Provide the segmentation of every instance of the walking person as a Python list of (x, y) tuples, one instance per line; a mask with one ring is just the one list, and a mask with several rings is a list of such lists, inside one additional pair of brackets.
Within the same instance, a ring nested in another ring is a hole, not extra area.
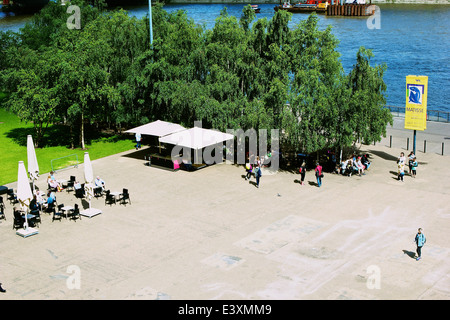
[(135, 135), (136, 143), (136, 150), (140, 149), (141, 147), (141, 135), (138, 131)]
[(419, 228), (414, 240), (417, 246), (416, 253), (417, 251), (417, 255), (416, 259), (417, 261), (421, 259), (421, 250), (424, 245), (426, 242), (426, 238), (424, 234), (422, 232), (422, 228)]
[(257, 156), (256, 161), (255, 169), (256, 187), (259, 188), (260, 179), (262, 175), (261, 164), (261, 162), (259, 156)]
[(321, 187), (323, 175), (322, 168), (318, 162), (316, 163), (315, 174), (318, 186), (319, 187)]
[(246, 175), (245, 180), (251, 180), (251, 176), (253, 168), (251, 164), (249, 163), (247, 163), (246, 166)]
[(304, 185), (304, 181), (306, 172), (306, 165), (305, 161), (303, 161), (301, 167), (300, 165), (299, 171), (301, 175), (301, 179), (300, 184), (303, 185)]

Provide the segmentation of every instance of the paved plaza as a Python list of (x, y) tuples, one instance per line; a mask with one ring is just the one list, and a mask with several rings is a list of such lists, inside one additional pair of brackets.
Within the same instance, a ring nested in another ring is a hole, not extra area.
[[(259, 190), (253, 183), (245, 180), (243, 166), (222, 163), (191, 172), (180, 171), (174, 172), (145, 166), (146, 149), (129, 151), (92, 161), (94, 175), (103, 178), (111, 192), (128, 188), (132, 203), (105, 205), (104, 198), (92, 199), (91, 206), (103, 210), (101, 215), (76, 221), (66, 220), (52, 222), (51, 216), (43, 214), (39, 234), (26, 238), (18, 237), (12, 227), (12, 206), (6, 201), (7, 220), (0, 221), (0, 281), (7, 292), (0, 295), (0, 299), (20, 300), (25, 299), (151, 299), (191, 300), (204, 299), (260, 300), (321, 299), (450, 299), (450, 243), (449, 239), (450, 217), (450, 158), (435, 152), (417, 152), (419, 164), (417, 178), (406, 176), (404, 183), (396, 180), (396, 159), (401, 151), (408, 153), (402, 145), (390, 147), (383, 141), (375, 145), (361, 145), (361, 151), (370, 153), (372, 165), (366, 175), (347, 177), (325, 173), (322, 188), (317, 188), (312, 170), (307, 172), (304, 186), (299, 185), (300, 174), (291, 172), (263, 173)], [(422, 251), (422, 260), (416, 261), (413, 239), (420, 226), (428, 240)], [(73, 192), (57, 192), (58, 204), (86, 206), (86, 202), (76, 198)], [(72, 175), (83, 180), (83, 165), (57, 172), (56, 177), (67, 179)], [(36, 185), (46, 190), (46, 174), (42, 174)]]

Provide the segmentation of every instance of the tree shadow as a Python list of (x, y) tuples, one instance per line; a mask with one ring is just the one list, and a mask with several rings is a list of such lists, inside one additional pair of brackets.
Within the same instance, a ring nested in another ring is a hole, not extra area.
[[(54, 124), (46, 128), (39, 142), (39, 148), (48, 147), (53, 147), (60, 146), (71, 147), (71, 141), (73, 141), (75, 146), (79, 145), (79, 130), (75, 125), (71, 133), (68, 125), (62, 124)], [(93, 142), (116, 142), (120, 140), (129, 139), (126, 136), (97, 130), (92, 126), (88, 126), (85, 130), (85, 144), (89, 146)], [(33, 126), (26, 128), (14, 128), (5, 133), (6, 137), (12, 140), (12, 141), (20, 146), (27, 146), (27, 136), (32, 134), (34, 143), (37, 143), (36, 138), (36, 132)]]
[(368, 151), (386, 160), (390, 160), (395, 161), (399, 158), (395, 156), (394, 156), (383, 151), (374, 150), (370, 150)]
[(404, 254), (408, 255), (410, 258), (415, 259), (416, 254), (415, 253), (415, 252), (410, 251), (406, 250), (402, 250)]

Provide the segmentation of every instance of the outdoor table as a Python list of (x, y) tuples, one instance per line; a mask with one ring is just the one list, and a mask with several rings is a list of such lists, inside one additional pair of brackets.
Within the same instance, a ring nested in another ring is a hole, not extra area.
[(121, 193), (122, 192), (116, 191), (112, 192), (110, 192), (110, 195), (114, 196), (117, 201), (117, 197), (119, 197)]
[(66, 212), (74, 210), (74, 207), (73, 207), (69, 205), (65, 206), (61, 208), (62, 212), (62, 213), (65, 217), (66, 218), (67, 218), (67, 214)]
[[(27, 215), (26, 213), (26, 218), (30, 227), (34, 227), (34, 222), (31, 220), (37, 216), (29, 213)], [(23, 212), (21, 215), (23, 219), (25, 219), (25, 215)]]

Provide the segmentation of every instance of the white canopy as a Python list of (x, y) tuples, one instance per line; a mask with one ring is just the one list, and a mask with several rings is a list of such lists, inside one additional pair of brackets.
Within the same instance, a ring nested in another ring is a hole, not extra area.
[(234, 138), (233, 134), (224, 133), (214, 130), (201, 128), (199, 127), (196, 127), (182, 131), (181, 131), (159, 138), (159, 142), (166, 143), (186, 147), (196, 150), (209, 146), (223, 142)]
[(124, 132), (129, 133), (141, 133), (141, 135), (150, 135), (154, 136), (161, 137), (184, 130), (186, 129), (181, 125), (163, 121), (158, 120), (153, 122), (133, 128)]
[(27, 152), (28, 168), (28, 172), (30, 176), (30, 179), (35, 180), (38, 178), (39, 174), (39, 168), (35, 151), (33, 140), (31, 135), (27, 135)]
[(18, 172), (17, 193), (17, 198), (19, 202), (22, 207), (29, 207), (30, 203), (33, 198), (33, 195), (31, 190), (29, 181), (27, 175), (24, 163), (23, 161), (19, 161), (18, 168)]

